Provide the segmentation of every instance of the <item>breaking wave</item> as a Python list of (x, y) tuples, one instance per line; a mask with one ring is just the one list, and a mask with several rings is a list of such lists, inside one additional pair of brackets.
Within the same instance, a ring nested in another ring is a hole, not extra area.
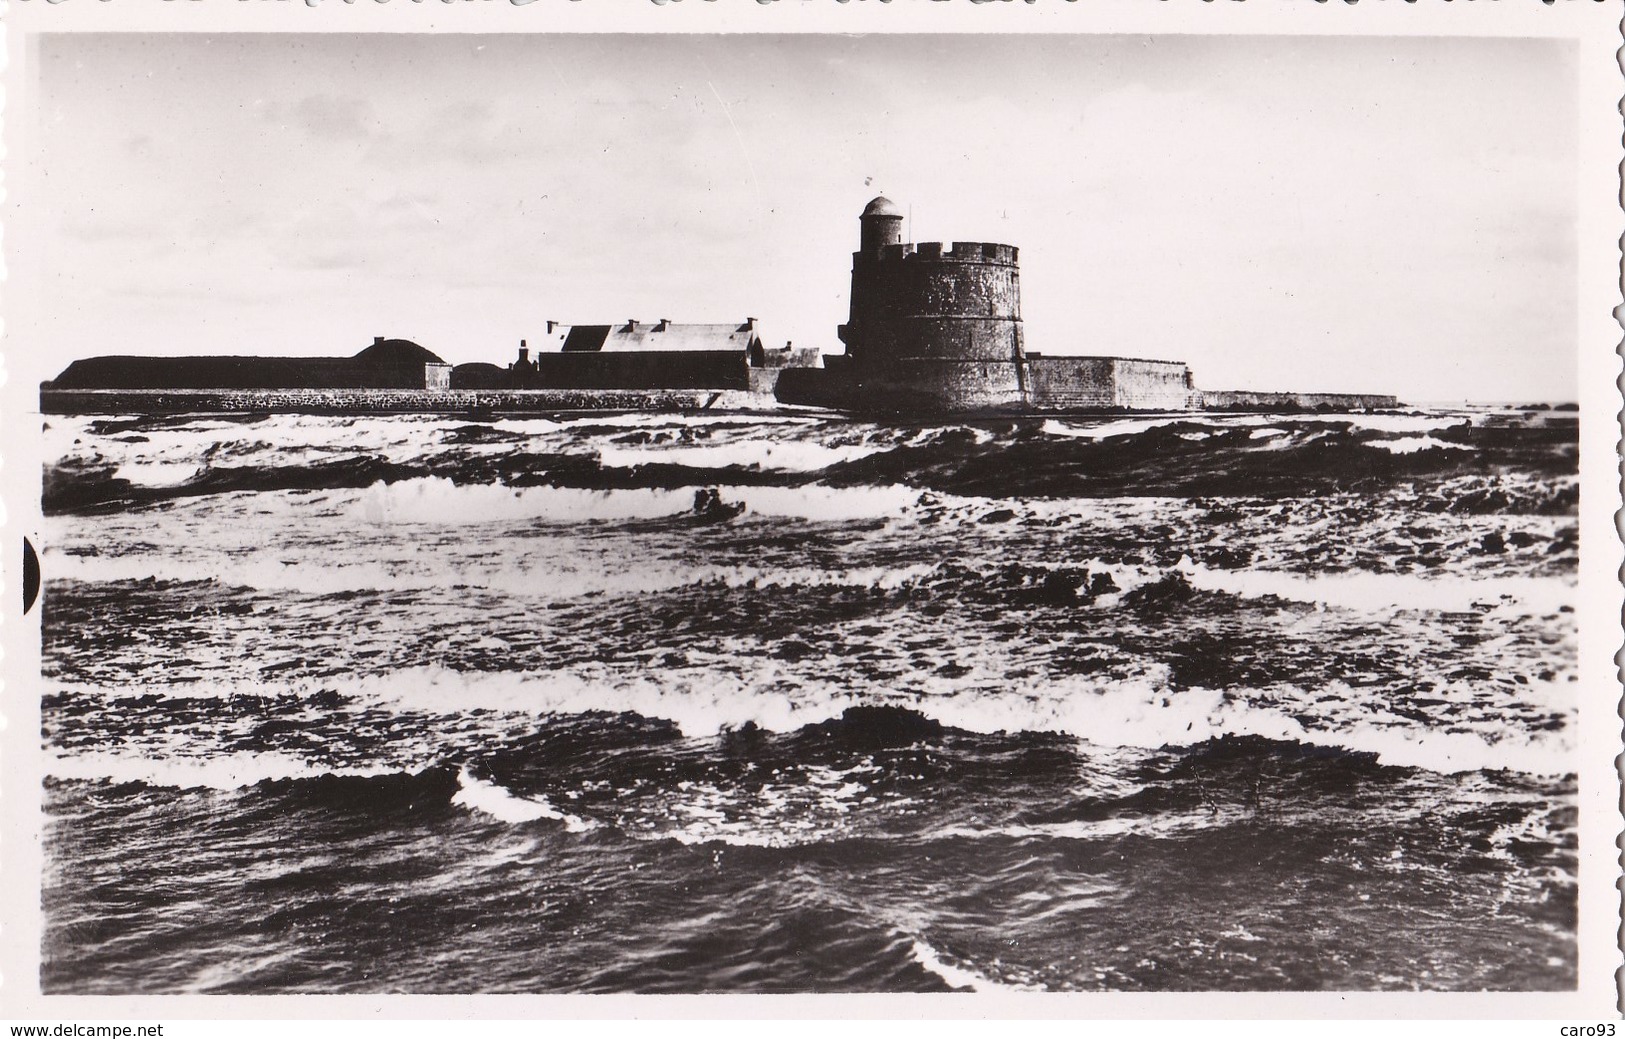
[(102, 440), (86, 437), (68, 442), (46, 471), (44, 505), (47, 514), (126, 509), (177, 498), (251, 491), (353, 488), (435, 478), (461, 485), (544, 486), (597, 490), (718, 486), (897, 485), (985, 497), (1172, 495), (1317, 495), (1444, 480), (1513, 464), (1543, 478), (1572, 474), (1576, 448), (1575, 421), (1555, 415), (1516, 427), (1475, 417), (1452, 423), (1441, 417), (1367, 416), (1344, 418), (1181, 417), (1084, 422), (1051, 419), (973, 427), (899, 428), (787, 419), (783, 422), (694, 420), (664, 429), (632, 429), (600, 419), (572, 424), (541, 420), (473, 427), (431, 418), (356, 428), (342, 448), (331, 442), (332, 425), (280, 416), (227, 427), (183, 427)]
[(458, 775), (459, 788), (450, 803), (482, 812), (500, 821), (508, 823), (521, 823), (539, 820), (548, 820), (562, 823), (567, 832), (582, 833), (598, 828), (599, 824), (559, 810), (542, 797), (520, 797), (493, 783), (474, 777), (465, 769)]
[[(274, 691), (301, 698), (336, 687), (342, 700), (430, 717), (490, 713), (503, 717), (547, 718), (601, 712), (666, 721), (689, 739), (713, 738), (745, 728), (787, 734), (880, 707), (904, 710), (927, 723), (970, 734), (1047, 733), (1073, 738), (1093, 747), (1149, 749), (1197, 745), (1217, 734), (1251, 737), (1373, 755), (1385, 765), (1424, 769), (1444, 775), (1507, 768), (1529, 775), (1560, 776), (1574, 772), (1574, 744), (1571, 730), (1527, 731), (1512, 723), (1448, 732), (1415, 720), (1388, 716), (1362, 703), (1362, 692), (1348, 685), (1302, 691), (1285, 686), (1264, 692), (1286, 705), (1277, 708), (1243, 700), (1224, 690), (1170, 689), (1163, 675), (1125, 681), (1100, 681), (1081, 675), (1022, 690), (959, 689), (944, 679), (937, 689), (892, 696), (854, 693), (838, 675), (819, 683), (798, 679), (793, 694), (769, 692), (782, 684), (772, 661), (728, 675), (709, 672), (656, 678), (592, 667), (551, 675), (416, 668), (382, 677), (297, 683)], [(271, 778), (298, 778), (321, 770), (281, 753), (230, 755), (214, 761), (148, 761), (138, 755), (87, 753), (57, 758), (48, 770), (59, 778), (110, 778), (171, 786), (231, 789)], [(217, 700), (276, 695), (262, 683), (186, 688), (185, 698)], [(1310, 720), (1297, 705), (1338, 701), (1345, 714)], [(1531, 686), (1526, 696), (1563, 704), (1567, 695), (1554, 683), (1546, 694)], [(94, 689), (78, 687), (77, 696), (96, 695)]]
[(333, 769), (286, 753), (243, 751), (203, 757), (154, 757), (147, 754), (115, 751), (83, 751), (69, 755), (57, 754), (46, 761), (45, 775), (58, 780), (101, 780), (116, 784), (136, 783), (155, 787), (233, 791), (265, 783), (332, 776), (365, 779), (389, 774), (391, 770), (385, 766)]

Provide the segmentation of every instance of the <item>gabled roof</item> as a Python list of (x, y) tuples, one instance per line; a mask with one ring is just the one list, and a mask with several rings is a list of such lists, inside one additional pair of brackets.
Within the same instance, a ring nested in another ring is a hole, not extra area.
[(634, 352), (745, 351), (760, 339), (759, 329), (752, 321), (736, 324), (678, 324), (663, 321), (652, 323), (628, 322), (615, 325), (591, 325), (555, 326), (551, 342), (565, 352)]

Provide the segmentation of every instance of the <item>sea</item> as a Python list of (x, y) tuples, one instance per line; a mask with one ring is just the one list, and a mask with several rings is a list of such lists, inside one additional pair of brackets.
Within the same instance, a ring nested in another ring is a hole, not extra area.
[(1574, 410), (1540, 405), (1347, 414), (1072, 417), (914, 423), (859, 421), (816, 411), (493, 416), (47, 416), (42, 560), (43, 990), (48, 993), (814, 993), (996, 991), (1571, 990), (1576, 986), (1577, 424)]

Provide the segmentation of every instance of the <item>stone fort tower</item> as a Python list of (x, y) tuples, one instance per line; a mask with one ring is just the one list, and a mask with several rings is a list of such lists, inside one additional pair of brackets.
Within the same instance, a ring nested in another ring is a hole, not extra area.
[(838, 331), (846, 347), (846, 365), (872, 389), (895, 393), (940, 407), (1020, 405), (1027, 394), (1016, 248), (1008, 245), (971, 242), (904, 244), (903, 213), (884, 196), (871, 200), (860, 217), (860, 248), (853, 256), (850, 318)]
[(885, 414), (1025, 414), (1051, 412), (1187, 411), (1207, 408), (1242, 409), (1393, 407), (1393, 398), (1380, 395), (1198, 391), (1187, 366), (1177, 361), (1070, 352), (1076, 342), (1057, 344), (1069, 353), (1048, 356), (1026, 349), (1021, 313), (1017, 248), (1003, 244), (971, 242), (904, 243), (902, 212), (885, 196), (871, 200), (860, 217), (859, 250), (853, 254), (849, 320), (837, 330), (846, 353), (823, 357), (825, 367), (785, 370), (774, 391), (781, 402)]

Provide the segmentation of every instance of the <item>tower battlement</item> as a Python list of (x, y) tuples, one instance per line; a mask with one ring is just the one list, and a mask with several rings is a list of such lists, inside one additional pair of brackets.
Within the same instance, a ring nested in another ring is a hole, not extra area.
[[(873, 258), (882, 263), (915, 262), (984, 263), (1017, 266), (1020, 252), (1016, 247), (1004, 244), (977, 242), (922, 242), (918, 243), (896, 243), (883, 246)], [(855, 254), (855, 260), (865, 259), (866, 253)]]

